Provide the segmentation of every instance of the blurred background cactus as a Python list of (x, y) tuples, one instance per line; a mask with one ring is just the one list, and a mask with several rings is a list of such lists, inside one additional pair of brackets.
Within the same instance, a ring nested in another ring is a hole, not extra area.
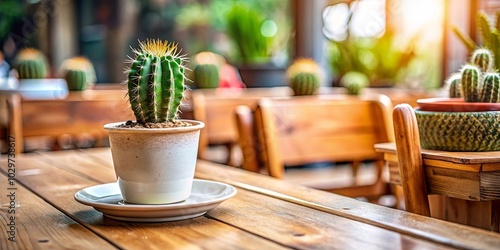
[(63, 62), (59, 70), (61, 77), (65, 78), (68, 86), (68, 90), (73, 91), (80, 91), (91, 88), (95, 84), (96, 80), (96, 75), (95, 70), (91, 62), (87, 58), (83, 57), (74, 57), (68, 59)]
[(193, 71), (194, 73), (194, 82), (196, 87), (199, 88), (218, 88), (219, 84), (220, 77), (219, 76), (219, 69), (217, 65), (213, 64), (200, 64), (195, 67)]
[(369, 78), (364, 74), (360, 72), (352, 71), (345, 73), (340, 80), (340, 84), (346, 88), (347, 94), (352, 95), (359, 95), (363, 89), (369, 86)]
[(471, 54), (478, 48), (483, 47), (487, 48), (492, 52), (494, 60), (493, 67), (494, 65), (494, 69), (500, 69), (500, 12), (496, 12), (496, 17), (494, 21), (490, 22), (488, 15), (483, 11), (477, 11), (477, 25), (480, 31), (481, 39), (482, 43), (476, 43), (471, 37), (464, 33), (455, 26), (452, 26), (454, 32), (457, 36), (467, 48)]
[(44, 54), (38, 50), (33, 48), (26, 48), (19, 51), (14, 60), (14, 67), (17, 71), (20, 79), (35, 79), (46, 78), (48, 75), (49, 68), (47, 60)]
[(177, 45), (159, 40), (148, 40), (144, 42), (140, 42), (140, 50), (132, 50), (136, 55), (128, 72), (128, 94), (130, 104), (138, 123), (143, 124), (152, 123), (175, 122), (178, 118), (179, 108), (183, 99), (186, 88), (185, 81), (186, 77), (185, 72), (185, 65), (186, 58), (177, 52)]
[(306, 58), (299, 58), (294, 61), (287, 69), (287, 78), (290, 86), (293, 90), (295, 95), (312, 95), (316, 93), (322, 82), (324, 78), (324, 73), (322, 69), (314, 60)]
[(212, 52), (204, 51), (192, 56), (188, 66), (193, 70), (187, 72), (188, 78), (192, 84), (192, 87), (197, 88), (215, 88), (219, 87), (220, 77), (220, 70), (225, 62), (224, 58), (220, 55)]

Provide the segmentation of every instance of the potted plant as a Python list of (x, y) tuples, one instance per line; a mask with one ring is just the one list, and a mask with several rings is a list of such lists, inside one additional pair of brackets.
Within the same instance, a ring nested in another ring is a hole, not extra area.
[[(264, 14), (260, 9), (251, 7), (251, 5), (238, 2), (231, 6), (226, 16), (227, 32), (237, 49), (237, 55), (231, 59), (237, 67), (243, 81), (247, 87), (264, 87), (283, 86), (286, 84), (285, 75), (285, 62), (279, 63), (279, 57), (284, 55), (284, 46), (286, 43), (288, 33), (282, 25), (278, 26), (277, 22)], [(273, 18), (278, 18), (276, 14)]]
[(62, 63), (60, 68), (59, 73), (66, 81), (69, 91), (81, 91), (92, 88), (96, 81), (96, 75), (95, 70), (92, 63), (85, 57), (78, 56), (67, 59)]
[(316, 94), (324, 78), (324, 73), (322, 69), (314, 60), (306, 58), (299, 58), (294, 61), (287, 69), (287, 78), (290, 88), (294, 91), (294, 95), (298, 96), (303, 95), (311, 95)]
[(431, 98), (418, 100), (419, 108), (415, 110), (422, 148), (450, 151), (495, 151), (500, 150), (500, 102), (500, 75), (493, 70), (494, 61), (492, 52), (487, 49), (476, 49), (473, 54), (469, 63), (463, 66), (459, 74), (452, 74), (448, 81), (451, 98)]
[(106, 124), (104, 128), (109, 132), (110, 143), (114, 166), (120, 189), (125, 202), (139, 204), (163, 204), (183, 201), (190, 196), (194, 176), (200, 131), (205, 126), (202, 122), (190, 120), (180, 120), (178, 115), (180, 106), (186, 89), (185, 81), (186, 77), (185, 58), (178, 53), (176, 45), (165, 41), (155, 40), (149, 40), (140, 43), (140, 50), (134, 50), (136, 57), (132, 60), (128, 75), (127, 83), (129, 102), (136, 118), (135, 122), (131, 121)]

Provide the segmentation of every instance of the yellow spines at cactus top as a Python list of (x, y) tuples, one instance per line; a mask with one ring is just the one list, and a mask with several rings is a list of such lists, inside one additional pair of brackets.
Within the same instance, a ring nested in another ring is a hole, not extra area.
[(46, 78), (48, 75), (49, 68), (47, 60), (44, 54), (40, 51), (36, 49), (32, 48), (25, 48), (21, 50), (16, 56), (14, 60), (14, 67), (17, 71), (20, 79), (35, 79)]
[(65, 78), (69, 90), (76, 91), (84, 90), (90, 88), (95, 84), (96, 80), (96, 75), (95, 70), (91, 62), (87, 58), (80, 56), (75, 57), (64, 60), (59, 70), (59, 73), (61, 77)]
[(294, 95), (311, 95), (315, 93), (320, 86), (323, 81), (324, 77), (324, 72), (320, 65), (313, 60), (308, 58), (299, 58), (294, 61), (287, 69), (287, 78), (290, 86), (294, 91)]

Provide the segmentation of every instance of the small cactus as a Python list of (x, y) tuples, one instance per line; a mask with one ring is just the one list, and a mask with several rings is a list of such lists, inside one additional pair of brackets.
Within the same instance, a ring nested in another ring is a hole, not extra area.
[(351, 72), (347, 72), (340, 80), (340, 82), (347, 90), (347, 94), (352, 95), (359, 95), (363, 89), (369, 85), (369, 78), (364, 74), (359, 72), (353, 71), (349, 71)]
[(476, 102), (480, 101), (481, 85), (482, 85), (481, 80), (482, 71), (475, 65), (467, 64), (461, 69), (462, 75), (461, 79), (462, 91), (463, 95), (466, 102)]
[(166, 41), (156, 40), (148, 40), (145, 42), (140, 42), (140, 50), (132, 50), (136, 55), (128, 72), (128, 94), (130, 104), (138, 123), (142, 124), (151, 123), (155, 123), (172, 122), (178, 119), (179, 108), (183, 99), (186, 88), (185, 82), (186, 78), (185, 73), (186, 69), (184, 65), (186, 58), (177, 52), (177, 45)]
[(218, 88), (219, 84), (220, 77), (219, 74), (219, 69), (216, 65), (212, 64), (200, 64), (195, 67), (193, 71), (194, 73), (194, 82), (197, 88)]
[(482, 85), (481, 101), (484, 102), (488, 102), (495, 103), (499, 101), (500, 99), (500, 75), (497, 73), (486, 73), (484, 77), (483, 86)]
[(293, 89), (295, 95), (311, 95), (315, 94), (320, 85), (324, 75), (323, 71), (319, 65), (312, 59), (301, 58), (296, 60), (287, 70), (287, 77), (289, 82), (289, 86)]
[(83, 57), (74, 57), (64, 61), (61, 66), (60, 71), (61, 76), (65, 78), (68, 86), (68, 90), (73, 91), (79, 91), (87, 89), (92, 87), (96, 80), (96, 76), (94, 68), (91, 62), (87, 59)]
[(38, 50), (33, 48), (25, 48), (20, 51), (17, 55), (14, 61), (14, 67), (17, 71), (20, 79), (35, 79), (46, 78), (48, 74), (48, 65), (47, 60), (44, 54)]
[(454, 73), (449, 77), (447, 81), (447, 85), (449, 89), (449, 97), (452, 98), (458, 98), (462, 97), (461, 90), (462, 92), (461, 81), (461, 74), (457, 73)]
[(475, 64), (476, 65), (480, 68), (482, 72), (488, 72), (492, 71), (494, 63), (494, 60), (492, 52), (488, 49), (484, 49), (483, 48), (479, 49), (476, 49), (473, 53), (471, 57), (471, 63)]

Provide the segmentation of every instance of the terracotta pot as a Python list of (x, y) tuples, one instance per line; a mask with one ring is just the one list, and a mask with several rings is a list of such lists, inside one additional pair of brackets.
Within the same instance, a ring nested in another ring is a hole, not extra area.
[(415, 112), (419, 128), (421, 147), (427, 149), (450, 151), (496, 151), (500, 150), (500, 110), (500, 103), (475, 103), (465, 102), (461, 99), (453, 98), (430, 98), (418, 100), (419, 108), (415, 109)]
[(163, 204), (179, 202), (185, 200), (190, 196), (196, 163), (200, 130), (204, 127), (204, 123), (198, 121), (184, 120), (194, 126), (183, 127), (151, 129), (129, 128), (123, 128), (117, 127), (124, 122), (105, 124), (104, 129), (108, 130), (114, 167), (120, 189), (125, 202), (139, 204)]

